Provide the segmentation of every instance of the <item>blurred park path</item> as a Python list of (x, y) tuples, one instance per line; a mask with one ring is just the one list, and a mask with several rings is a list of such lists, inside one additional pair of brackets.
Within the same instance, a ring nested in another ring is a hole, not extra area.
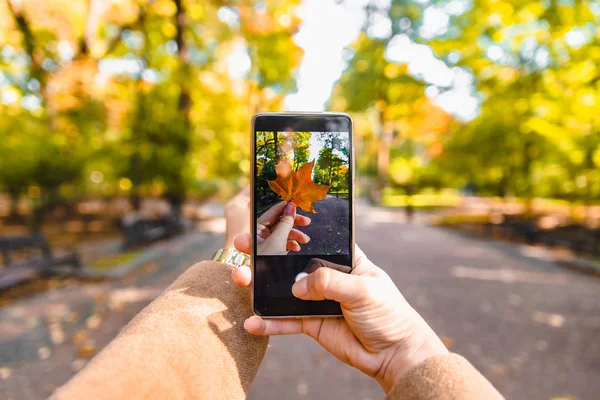
[[(413, 224), (406, 224), (401, 210), (370, 207), (361, 202), (357, 207), (357, 241), (373, 261), (388, 272), (405, 296), (433, 327), (451, 349), (465, 356), (509, 398), (549, 399), (555, 398), (590, 399), (600, 391), (600, 281), (559, 268), (545, 262), (523, 257), (494, 244), (464, 237), (447, 230), (426, 226), (420, 214)], [(104, 347), (138, 311), (156, 296), (189, 265), (198, 260), (209, 258), (222, 243), (222, 236), (199, 232), (171, 240), (164, 256), (146, 266), (123, 282), (83, 283), (75, 282), (16, 301), (0, 310), (0, 398), (37, 399), (45, 397), (83, 366), (88, 358)], [(249, 395), (250, 400), (278, 398), (379, 399), (384, 396), (376, 382), (334, 359), (308, 337), (272, 337), (269, 350)]]
[[(362, 203), (357, 206), (356, 234), (359, 245), (376, 264), (386, 270), (408, 300), (424, 317), (452, 350), (465, 356), (509, 398), (541, 399), (560, 398), (586, 399), (595, 398), (600, 390), (600, 281), (506, 251), (492, 243), (470, 239), (442, 229), (427, 226), (421, 223), (425, 218), (416, 218), (416, 224), (406, 224), (403, 210), (370, 207)], [(291, 399), (314, 398), (341, 399), (383, 399), (383, 393), (375, 381), (336, 360), (308, 337), (276, 337), (271, 339), (269, 350), (249, 395), (249, 399)]]
[(56, 288), (52, 290), (53, 282), (49, 284), (50, 290), (28, 297), (24, 297), (0, 309), (0, 398), (29, 399), (44, 399), (56, 388), (65, 382), (118, 334), (120, 330), (144, 307), (156, 297), (188, 267), (198, 261), (212, 257), (216, 248), (222, 246), (223, 236), (202, 232), (194, 232), (158, 244), (165, 249), (163, 256), (148, 263), (123, 280), (95, 283), (75, 281), (55, 282)]

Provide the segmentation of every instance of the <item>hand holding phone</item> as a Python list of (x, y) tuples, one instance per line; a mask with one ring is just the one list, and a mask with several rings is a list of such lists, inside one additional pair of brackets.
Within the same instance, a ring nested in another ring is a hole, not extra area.
[[(373, 263), (357, 248), (356, 264), (351, 273), (345, 273), (344, 266), (332, 264), (324, 260), (313, 260), (307, 270), (308, 274), (293, 285), (293, 293), (304, 301), (317, 303), (322, 299), (332, 299), (340, 302), (344, 318), (303, 318), (267, 319), (257, 316), (250, 317), (244, 323), (245, 328), (250, 334), (266, 336), (276, 335), (305, 334), (315, 339), (328, 351), (342, 361), (375, 378), (387, 393), (404, 373), (428, 358), (449, 353), (442, 342), (424, 320), (407, 302), (388, 275)], [(241, 286), (249, 286), (252, 279), (250, 267), (244, 266), (232, 270), (232, 280)], [(249, 252), (251, 239), (250, 234), (241, 234), (236, 237), (235, 247), (242, 252)]]
[(253, 120), (252, 141), (253, 145), (252, 176), (252, 235), (253, 239), (252, 264), (254, 273), (253, 288), (253, 309), (255, 314), (268, 317), (309, 316), (338, 316), (342, 314), (339, 304), (332, 300), (317, 301), (301, 301), (293, 296), (291, 288), (298, 276), (306, 270), (312, 259), (317, 258), (332, 264), (345, 266), (349, 272), (353, 264), (354, 226), (354, 203), (352, 121), (349, 115), (338, 113), (265, 113), (256, 115)]

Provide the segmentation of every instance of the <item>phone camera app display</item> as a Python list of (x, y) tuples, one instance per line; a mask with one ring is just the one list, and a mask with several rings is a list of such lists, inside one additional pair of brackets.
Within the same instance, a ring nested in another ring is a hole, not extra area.
[[(342, 256), (350, 254), (351, 226), (351, 186), (350, 156), (351, 152), (348, 132), (270, 132), (258, 131), (256, 135), (255, 201), (256, 233), (256, 254), (260, 256), (305, 255), (317, 256), (338, 255)], [(284, 240), (275, 240), (269, 237), (284, 234), (288, 237)], [(293, 229), (289, 229), (293, 222)]]

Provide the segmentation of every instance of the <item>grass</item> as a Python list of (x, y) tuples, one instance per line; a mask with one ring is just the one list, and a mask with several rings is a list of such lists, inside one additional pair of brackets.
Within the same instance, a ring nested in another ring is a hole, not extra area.
[(485, 224), (490, 222), (488, 215), (468, 215), (451, 215), (438, 218), (435, 224), (442, 226), (453, 226), (465, 224)]
[(116, 254), (99, 257), (94, 260), (91, 266), (95, 269), (108, 269), (125, 264), (131, 261), (137, 257), (143, 250), (134, 250)]
[(410, 203), (416, 209), (438, 208), (445, 207), (454, 207), (460, 205), (461, 200), (461, 196), (457, 194), (418, 194), (411, 196), (407, 196), (403, 194), (384, 194), (381, 205), (389, 207), (405, 207)]

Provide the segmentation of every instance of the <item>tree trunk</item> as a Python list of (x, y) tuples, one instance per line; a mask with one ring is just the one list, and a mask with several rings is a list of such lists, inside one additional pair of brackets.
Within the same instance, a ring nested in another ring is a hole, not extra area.
[[(136, 212), (140, 210), (141, 206), (141, 185), (143, 180), (142, 171), (142, 161), (140, 151), (142, 139), (141, 132), (146, 130), (141, 128), (147, 123), (145, 104), (145, 93), (144, 95), (142, 76), (143, 72), (142, 67), (137, 76), (134, 85), (137, 109), (132, 129), (134, 148), (130, 161), (131, 165), (131, 173), (132, 189), (130, 195), (130, 202), (133, 208)], [(147, 55), (149, 50), (145, 21), (147, 16), (143, 7), (140, 11), (137, 22), (144, 37), (144, 44), (140, 54), (138, 56), (142, 61), (144, 67), (148, 65), (148, 59)]]
[(594, 155), (596, 148), (594, 139), (596, 135), (590, 134), (587, 139), (586, 146), (586, 154), (584, 164), (584, 175), (586, 179), (585, 189), (583, 194), (584, 216), (584, 223), (591, 223), (592, 215), (593, 193), (594, 180), (593, 173), (595, 168)]
[(279, 151), (278, 136), (278, 132), (273, 132), (274, 142), (273, 146), (274, 152), (274, 161), (275, 165), (278, 161), (279, 159)]
[(531, 169), (533, 160), (532, 157), (534, 148), (534, 144), (531, 139), (526, 139), (523, 150), (524, 152), (523, 173), (525, 181), (525, 189), (524, 193), (525, 199), (525, 214), (527, 218), (532, 215), (533, 189), (533, 184), (531, 174)]
[(19, 201), (20, 197), (20, 191), (18, 190), (13, 189), (9, 188), (8, 192), (10, 199), (11, 206), (10, 209), (9, 220), (13, 221), (17, 221), (19, 217), (18, 206)]
[(377, 155), (377, 190), (381, 192), (388, 182), (390, 156), (390, 148), (392, 137), (392, 132), (386, 132), (384, 129), (385, 121), (384, 110), (379, 110), (379, 121), (380, 137)]
[(183, 36), (188, 22), (188, 16), (183, 4), (183, 0), (174, 0), (176, 7), (176, 35), (175, 40), (177, 44), (178, 51), (178, 55), (180, 66), (179, 66), (181, 74), (179, 82), (179, 87), (180, 91), (178, 109), (181, 115), (183, 123), (185, 124), (186, 130), (190, 125), (190, 121), (191, 99), (189, 87), (189, 79), (188, 54), (188, 50)]
[[(174, 0), (176, 7), (175, 21), (176, 27), (176, 32), (175, 41), (177, 44), (179, 64), (179, 93), (178, 109), (184, 129), (185, 134), (188, 135), (186, 143), (189, 143), (189, 133), (191, 128), (190, 113), (192, 105), (192, 101), (189, 87), (191, 80), (189, 65), (189, 58), (188, 49), (184, 37), (184, 33), (188, 23), (188, 15), (182, 0)], [(166, 197), (170, 203), (172, 213), (178, 218), (180, 214), (181, 206), (185, 200), (185, 195), (183, 185), (181, 182), (177, 184), (166, 193)], [(178, 179), (183, 180), (182, 175), (183, 171), (179, 171)], [(184, 145), (184, 153), (187, 153), (189, 145)], [(187, 154), (181, 154), (183, 158)]]

